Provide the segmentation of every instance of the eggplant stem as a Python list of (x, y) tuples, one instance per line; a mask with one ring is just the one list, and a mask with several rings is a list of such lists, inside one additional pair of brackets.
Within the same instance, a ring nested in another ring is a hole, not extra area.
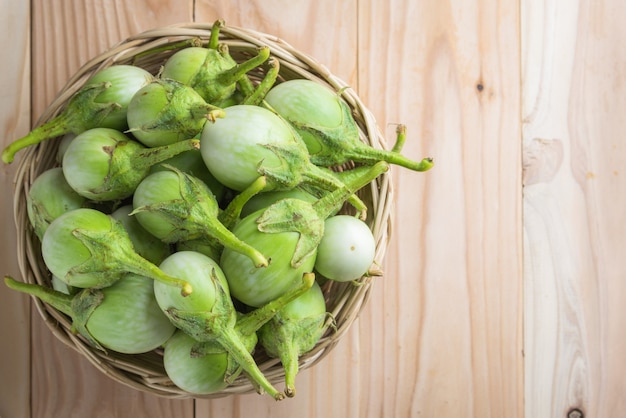
[(289, 303), (305, 293), (312, 287), (315, 280), (315, 274), (311, 272), (303, 274), (302, 280), (302, 284), (275, 299), (247, 314), (240, 317), (237, 321), (236, 328), (240, 335), (248, 336), (258, 331), (263, 325), (271, 320), (276, 314), (280, 310)]
[[(274, 85), (279, 73), (280, 67), (279, 61), (273, 57), (269, 57), (268, 64), (269, 68), (265, 76), (255, 89), (251, 82), (247, 87), (248, 89), (245, 93), (246, 97), (241, 104), (254, 105), (260, 105), (263, 101), (267, 93)], [(242, 77), (243, 80), (250, 80), (246, 77)]]
[(160, 147), (148, 148), (141, 148), (133, 155), (133, 166), (137, 169), (142, 169), (151, 167), (159, 163), (167, 160), (183, 152), (193, 150), (200, 150), (200, 141), (197, 139), (191, 139), (175, 142), (168, 145), (164, 145)]
[(270, 47), (265, 46), (258, 49), (258, 54), (247, 60), (237, 64), (219, 75), (219, 81), (225, 85), (230, 85), (235, 83), (246, 75), (250, 71), (258, 67), (268, 60), (270, 53)]
[(216, 239), (226, 247), (232, 250), (247, 256), (253, 261), (255, 267), (259, 268), (268, 266), (269, 262), (265, 256), (259, 251), (243, 241), (239, 240), (233, 235), (231, 231), (218, 221), (219, 222), (214, 222), (207, 226), (207, 231), (209, 231), (209, 235)]
[(205, 116), (207, 120), (211, 123), (215, 123), (217, 119), (222, 118), (224, 118), (226, 112), (222, 109), (211, 109)]
[(215, 122), (219, 118), (224, 118), (225, 114), (224, 110), (221, 108), (208, 103), (198, 103), (190, 106), (189, 110), (192, 120), (206, 119), (211, 122)]
[(217, 19), (213, 24), (211, 28), (210, 36), (209, 41), (207, 47), (210, 49), (212, 49), (216, 50), (218, 46), (219, 42), (219, 35), (221, 28), (225, 25), (225, 21), (222, 19)]
[(286, 396), (291, 398), (295, 396), (296, 392), (295, 383), (295, 379), (299, 370), (299, 348), (293, 341), (287, 346), (287, 350), (281, 353), (280, 359), (285, 371), (285, 387), (284, 392)]
[(137, 65), (138, 61), (142, 58), (148, 56), (158, 53), (174, 50), (182, 49), (188, 47), (202, 47), (202, 40), (197, 37), (188, 39), (178, 42), (168, 44), (150, 49), (139, 53), (133, 56), (133, 65)]
[(396, 129), (396, 141), (391, 151), (393, 152), (400, 153), (405, 143), (406, 139), (406, 125), (403, 124), (399, 124)]
[(351, 181), (341, 188), (339, 188), (327, 194), (312, 205), (321, 219), (326, 219), (334, 213), (343, 203), (347, 197), (352, 196), (360, 189), (368, 184), (380, 175), (388, 171), (390, 165), (385, 161), (380, 161), (373, 165), (361, 176)]
[(5, 276), (4, 280), (7, 287), (14, 290), (31, 295), (50, 305), (56, 309), (71, 317), (75, 316), (72, 307), (72, 296), (56, 291), (52, 289), (37, 285), (18, 281), (9, 276)]
[(222, 333), (218, 336), (216, 340), (233, 358), (242, 368), (252, 380), (259, 384), (262, 389), (276, 400), (283, 400), (285, 396), (283, 392), (278, 391), (267, 379), (263, 373), (259, 368), (251, 354), (245, 348), (238, 333), (233, 329), (224, 329)]
[(399, 153), (382, 149), (377, 149), (360, 142), (356, 142), (354, 147), (346, 152), (346, 157), (354, 161), (368, 164), (372, 164), (381, 161), (385, 161), (391, 164), (397, 165), (418, 172), (423, 172), (432, 168), (434, 164), (432, 158), (424, 158), (419, 161), (410, 159)]
[(181, 295), (184, 297), (189, 296), (193, 291), (191, 284), (186, 281), (167, 275), (155, 265), (144, 259), (131, 256), (125, 264), (129, 271), (130, 272), (148, 277), (168, 285), (177, 287), (181, 289)]
[(260, 176), (249, 186), (241, 192), (237, 194), (224, 210), (224, 211), (219, 214), (218, 219), (227, 229), (232, 229), (240, 217), (243, 208), (248, 201), (253, 197), (264, 190), (267, 184), (267, 180), (265, 176)]
[(322, 186), (331, 191), (331, 193), (336, 192), (337, 201), (333, 207), (335, 211), (346, 199), (359, 213), (359, 217), (364, 220), (367, 212), (367, 208), (365, 204), (355, 193), (358, 189), (356, 189), (345, 196), (345, 184), (338, 178), (321, 167), (311, 164), (311, 170), (305, 173), (306, 181), (316, 187), (322, 187)]
[[(122, 269), (127, 272), (134, 273), (143, 276), (180, 288), (182, 296), (187, 296), (191, 294), (193, 290), (191, 285), (186, 281), (169, 276), (154, 264), (139, 255), (135, 252), (129, 237), (121, 221), (112, 218), (112, 227), (110, 231), (99, 232), (81, 229), (77, 228), (72, 231), (73, 236), (77, 238), (89, 251), (93, 257), (98, 256), (103, 257), (106, 253), (106, 257), (116, 260), (115, 270), (118, 272)], [(113, 242), (117, 244), (109, 244)]]
[(32, 130), (26, 135), (9, 144), (2, 152), (2, 160), (5, 164), (9, 164), (13, 162), (16, 153), (21, 150), (30, 146), (35, 145), (52, 138), (66, 134), (72, 131), (72, 116), (66, 111), (65, 111), (56, 117), (48, 122)]

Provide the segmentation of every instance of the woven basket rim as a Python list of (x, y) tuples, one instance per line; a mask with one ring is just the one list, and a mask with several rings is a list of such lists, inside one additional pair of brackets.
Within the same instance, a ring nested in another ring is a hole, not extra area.
[[(32, 298), (36, 308), (46, 325), (57, 339), (86, 357), (90, 363), (112, 379), (132, 388), (166, 398), (213, 398), (253, 392), (255, 388), (243, 375), (221, 392), (205, 395), (191, 394), (173, 385), (158, 362), (160, 353), (130, 356), (111, 352), (105, 353), (90, 346), (87, 341), (71, 332), (71, 321), (63, 314), (38, 299)], [(220, 28), (220, 41), (226, 43), (234, 51), (248, 51), (260, 46), (269, 46), (271, 53), (280, 62), (281, 76), (285, 78), (306, 78), (322, 83), (339, 92), (351, 109), (360, 129), (361, 139), (373, 147), (386, 149), (387, 145), (374, 117), (351, 86), (331, 73), (327, 68), (312, 57), (296, 49), (278, 37), (246, 28), (225, 25)], [(183, 40), (198, 38), (209, 39), (212, 24), (192, 22), (185, 22), (152, 29), (130, 36), (83, 64), (69, 79), (34, 125), (40, 125), (57, 115), (70, 98), (87, 80), (91, 74), (110, 65), (130, 63), (146, 51)], [(14, 203), (14, 219), (17, 230), (18, 266), (24, 282), (50, 285), (49, 274), (41, 258), (39, 241), (30, 226), (25, 207), (27, 194), (34, 179), (43, 171), (56, 165), (55, 158), (58, 140), (51, 140), (26, 149), (18, 160), (15, 176)], [(354, 283), (328, 283), (325, 292), (333, 297), (330, 312), (336, 323), (333, 331), (325, 334), (312, 351), (303, 355), (300, 360), (300, 371), (313, 366), (329, 353), (353, 324), (369, 298), (373, 279), (382, 275), (382, 271), (373, 276), (363, 277)], [(368, 222), (376, 241), (375, 265), (381, 266), (392, 231), (392, 210), (394, 193), (390, 170), (361, 191), (369, 199)], [(279, 360), (264, 358), (259, 367), (272, 383), (279, 383), (285, 377)]]

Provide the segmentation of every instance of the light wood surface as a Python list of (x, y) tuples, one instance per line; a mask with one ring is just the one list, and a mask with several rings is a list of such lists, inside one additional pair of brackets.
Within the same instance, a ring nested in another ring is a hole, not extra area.
[[(588, 417), (617, 417), (626, 406), (622, 382), (626, 369), (626, 318), (625, 195), (626, 127), (626, 28), (622, 22), (626, 7), (620, 0), (477, 0), (470, 2), (429, 0), (313, 1), (256, 0), (252, 1), (98, 0), (87, 2), (73, 0), (18, 2), (0, 0), (3, 60), (0, 128), (4, 145), (26, 133), (69, 78), (84, 62), (134, 33), (173, 23), (224, 18), (227, 24), (248, 27), (280, 37), (317, 60), (355, 88), (375, 116), (388, 139), (393, 140), (396, 123), (406, 123), (409, 137), (403, 153), (412, 158), (435, 157), (436, 167), (426, 174), (393, 168), (396, 197), (392, 237), (384, 265), (385, 276), (375, 282), (370, 299), (353, 327), (325, 359), (298, 375), (298, 397), (277, 403), (268, 397), (251, 394), (211, 400), (168, 400), (133, 390), (111, 380), (51, 334), (27, 298), (0, 287), (0, 418), (86, 417), (393, 417), (560, 418), (578, 410)], [(11, 195), (14, 166), (3, 166), (0, 180), (6, 197), (2, 202), (2, 274), (18, 275)]]
[[(9, 143), (9, 138), (20, 136), (27, 132), (30, 126), (31, 91), (30, 76), (31, 67), (30, 54), (30, 26), (23, 23), (29, 21), (30, 11), (27, 3), (12, 4), (7, 0), (1, 0), (0, 26), (3, 30), (0, 42), (4, 57), (2, 72), (5, 76), (0, 80), (0, 108), (2, 109), (0, 119), (0, 131), (3, 136), (3, 144)], [(3, 285), (0, 289), (0, 381), (6, 390), (0, 390), (0, 417), (30, 417), (30, 375), (31, 367), (30, 344), (30, 312), (29, 305), (22, 296), (11, 291)], [(0, 264), (4, 274), (18, 275), (19, 271), (16, 261), (16, 230), (13, 218), (12, 180), (16, 168), (3, 166), (0, 184), (5, 195), (0, 204), (2, 255)]]
[(626, 228), (626, 182), (621, 164), (626, 160), (625, 129), (626, 99), (624, 95), (626, 48), (623, 44), (626, 30), (620, 17), (626, 13), (626, 4), (616, 1), (553, 1), (546, 5), (529, 1), (522, 12), (524, 27), (522, 40), (523, 82), (522, 106), (525, 173), (524, 184), (524, 282), (526, 302), (524, 306), (525, 340), (526, 412), (528, 416), (564, 416), (569, 410), (578, 408), (590, 417), (620, 416), (626, 405), (626, 393), (623, 386), (626, 363), (622, 354), (626, 348), (626, 318), (623, 301), (626, 294), (624, 239)]

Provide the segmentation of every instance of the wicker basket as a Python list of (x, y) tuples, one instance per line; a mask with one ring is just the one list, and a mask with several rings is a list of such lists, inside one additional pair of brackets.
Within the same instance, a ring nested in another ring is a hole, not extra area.
[[(246, 377), (241, 376), (230, 386), (219, 393), (208, 395), (193, 395), (175, 387), (165, 373), (162, 362), (162, 354), (159, 350), (139, 355), (125, 355), (113, 352), (105, 353), (93, 348), (81, 336), (72, 334), (70, 318), (35, 298), (35, 305), (48, 327), (57, 338), (83, 355), (96, 367), (116, 381), (142, 391), (169, 398), (212, 398), (255, 391)], [(298, 51), (277, 37), (247, 29), (225, 26), (221, 30), (220, 41), (227, 44), (233, 57), (238, 61), (253, 54), (259, 46), (269, 46), (272, 54), (280, 63), (279, 80), (306, 78), (328, 85), (338, 91), (342, 89), (342, 96), (351, 108), (361, 131), (361, 140), (377, 148), (385, 148), (386, 144), (371, 113), (363, 104), (354, 91), (314, 59)], [(94, 72), (111, 65), (132, 63), (156, 74), (166, 59), (176, 51), (181, 41), (197, 38), (209, 40), (211, 24), (185, 23), (147, 31), (131, 37), (86, 63), (68, 82), (37, 123), (42, 124), (57, 115), (71, 97)], [(26, 197), (33, 181), (43, 171), (54, 166), (59, 140), (50, 140), (25, 150), (19, 158), (16, 176), (14, 210), (17, 229), (18, 261), (23, 281), (50, 286), (50, 275), (42, 260), (39, 241), (29, 224), (26, 208)], [(313, 350), (301, 357), (300, 364), (301, 370), (312, 366), (330, 352), (357, 317), (369, 296), (373, 276), (361, 278), (358, 284), (327, 282), (322, 288), (326, 297), (328, 311), (332, 313), (335, 323), (322, 338)], [(375, 265), (381, 266), (391, 231), (390, 209), (394, 197), (390, 174), (386, 173), (358, 193), (368, 207), (368, 221), (376, 240)], [(278, 359), (272, 359), (258, 352), (255, 356), (260, 368), (272, 383), (280, 384), (285, 375)], [(156, 53), (143, 54), (153, 50), (161, 51)], [(176, 46), (173, 50), (163, 46)]]

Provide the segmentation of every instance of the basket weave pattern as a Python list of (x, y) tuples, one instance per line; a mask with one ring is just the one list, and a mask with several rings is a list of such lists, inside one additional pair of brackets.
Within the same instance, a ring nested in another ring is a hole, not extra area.
[[(139, 355), (126, 355), (113, 352), (103, 352), (94, 348), (81, 337), (71, 332), (71, 319), (38, 299), (33, 298), (36, 308), (48, 327), (57, 338), (83, 355), (96, 367), (116, 381), (139, 390), (169, 398), (213, 398), (239, 393), (247, 393), (255, 390), (246, 377), (241, 376), (230, 386), (218, 393), (209, 395), (192, 395), (176, 387), (166, 375), (162, 363), (162, 354), (159, 350)], [(327, 85), (340, 93), (351, 109), (359, 127), (362, 141), (376, 148), (386, 148), (385, 140), (378, 128), (374, 117), (351, 88), (314, 59), (296, 50), (290, 45), (277, 37), (247, 29), (225, 26), (220, 29), (220, 41), (228, 45), (231, 55), (238, 61), (254, 54), (259, 46), (269, 46), (272, 54), (280, 63), (279, 81), (297, 78), (305, 78)], [(158, 73), (161, 66), (177, 49), (163, 47), (176, 45), (186, 40), (197, 38), (207, 41), (210, 36), (211, 24), (185, 23), (147, 31), (129, 38), (89, 61), (74, 74), (36, 123), (40, 125), (56, 116), (76, 91), (98, 70), (116, 64), (133, 64), (144, 68), (154, 74)], [(38, 175), (56, 164), (57, 140), (50, 140), (24, 150), (16, 170), (14, 209), (17, 230), (18, 264), (24, 281), (51, 287), (50, 276), (41, 256), (40, 243), (30, 226), (26, 209), (26, 200), (31, 184)], [(322, 288), (326, 298), (329, 321), (334, 319), (334, 324), (314, 348), (300, 358), (300, 370), (308, 368), (324, 357), (338, 342), (355, 320), (369, 297), (373, 276), (360, 278), (358, 284), (350, 283), (327, 282)], [(391, 209), (393, 198), (391, 176), (388, 171), (358, 193), (368, 207), (368, 222), (376, 241), (375, 265), (381, 266), (392, 228)], [(285, 377), (279, 360), (269, 358), (261, 352), (254, 355), (260, 368), (272, 383), (278, 383)], [(157, 50), (162, 52), (145, 54)]]

